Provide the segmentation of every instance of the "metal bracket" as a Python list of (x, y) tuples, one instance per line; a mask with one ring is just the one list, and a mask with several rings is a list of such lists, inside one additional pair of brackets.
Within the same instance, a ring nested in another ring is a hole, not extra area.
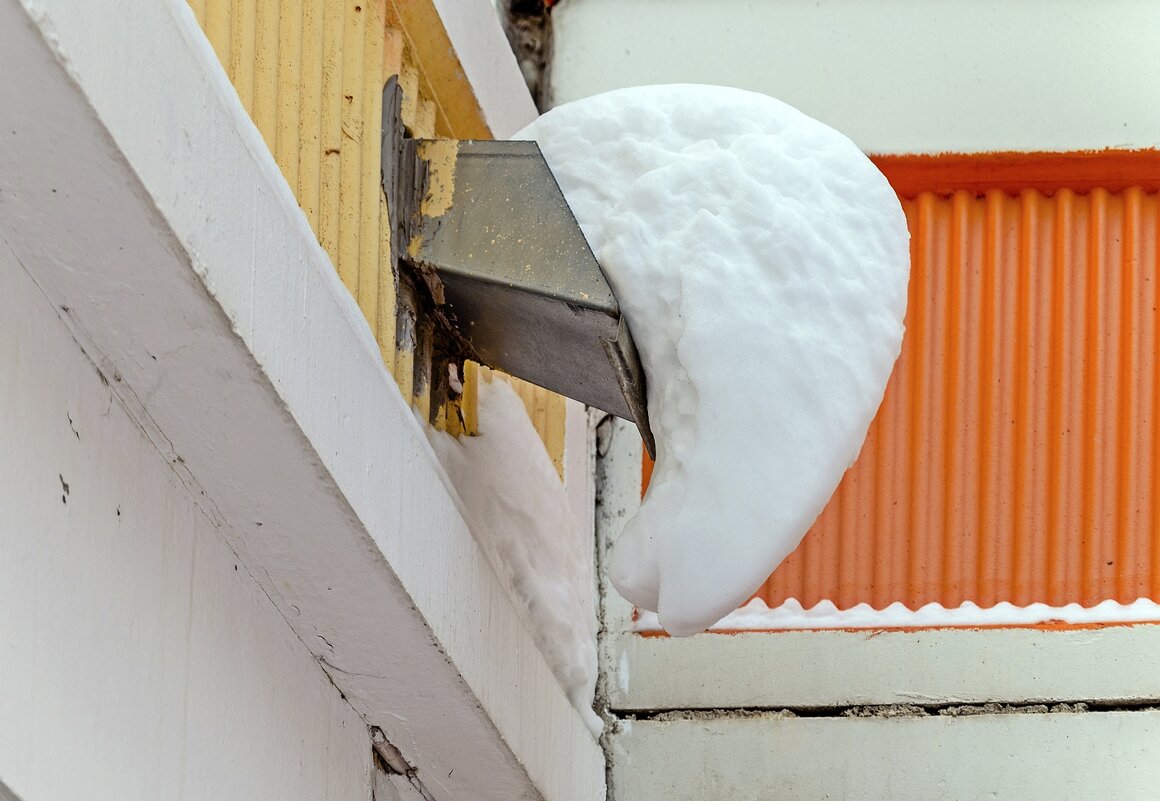
[(647, 414), (645, 378), (633, 340), (611, 289), (535, 141), (407, 140), (398, 114), (399, 90), (393, 78), (384, 91), (382, 172), (392, 228), (391, 258), (408, 270), (425, 289), (440, 330), (435, 338), (452, 360), (474, 359), (636, 423), (650, 454), (656, 452)]

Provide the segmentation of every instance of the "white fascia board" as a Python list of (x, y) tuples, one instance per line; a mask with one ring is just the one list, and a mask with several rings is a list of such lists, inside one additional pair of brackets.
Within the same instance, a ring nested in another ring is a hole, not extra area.
[(120, 0), (0, 0), (0, 47), (6, 74), (0, 92), (0, 233), (143, 429), (350, 703), (398, 747), (435, 799), (603, 799), (604, 757), (559, 687), (476, 545), (419, 425), (403, 401), (353, 300), (346, 293), (183, 0), (141, 4)]
[(800, 718), (710, 716), (702, 719), (624, 721), (612, 739), (613, 748), (626, 756), (613, 761), (611, 783), (616, 797), (636, 801), (703, 801), (707, 799), (841, 799), (845, 801), (951, 801), (957, 799), (1019, 799), (1023, 801), (1057, 801), (1061, 799), (1115, 799), (1119, 801), (1153, 801), (1160, 778), (1160, 711), (1020, 713), (944, 716), (851, 718), (840, 717)]
[(503, 29), (493, 0), (432, 0), (466, 77), (471, 85), (489, 128), (496, 139), (506, 139), (535, 119), (539, 115)]
[(1160, 624), (1079, 629), (937, 629), (913, 631), (803, 631), (703, 634), (684, 639), (626, 634), (610, 638), (608, 664), (624, 666), (607, 681), (608, 704), (617, 711), (734, 708), (764, 709), (837, 707), (907, 703), (925, 705), (1091, 701), (1115, 703), (1160, 703), (1160, 689), (1153, 669), (1160, 657)]

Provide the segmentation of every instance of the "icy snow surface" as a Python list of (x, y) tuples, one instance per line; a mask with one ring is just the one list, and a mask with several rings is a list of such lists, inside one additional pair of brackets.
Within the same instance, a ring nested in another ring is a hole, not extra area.
[(472, 534), (481, 547), (561, 686), (596, 737), (603, 724), (592, 708), (596, 677), (596, 621), (592, 535), (580, 532), (572, 516), (564, 487), (518, 395), (505, 380), (480, 380), (478, 402), (479, 436), (458, 438), (430, 429), (430, 442), (463, 503)]
[[(929, 603), (914, 611), (897, 601), (878, 611), (865, 602), (847, 609), (839, 609), (830, 601), (823, 601), (806, 610), (793, 598), (771, 609), (760, 599), (755, 599), (717, 622), (709, 630), (742, 631), (813, 629), (948, 627), (971, 627), (1005, 625), (1032, 625), (1051, 622), (1078, 624), (1160, 622), (1160, 603), (1141, 598), (1129, 604), (1106, 600), (1091, 607), (1084, 607), (1076, 603), (1057, 608), (1039, 602), (1021, 607), (1003, 601), (991, 607), (981, 607), (970, 601), (957, 607), (947, 608), (937, 603)], [(633, 629), (639, 632), (657, 631), (661, 628), (654, 612), (645, 612), (638, 616)]]
[(619, 90), (556, 107), (515, 137), (537, 139), (622, 306), (646, 369), (650, 420), (657, 440), (657, 464), (644, 502), (615, 545), (608, 572), (619, 592), (639, 607), (658, 612), (661, 625), (672, 634), (694, 634), (738, 607), (798, 543), (856, 457), (901, 346), (909, 269), (908, 236), (903, 211), (886, 180), (848, 138), (771, 97), (723, 87), (672, 85)]

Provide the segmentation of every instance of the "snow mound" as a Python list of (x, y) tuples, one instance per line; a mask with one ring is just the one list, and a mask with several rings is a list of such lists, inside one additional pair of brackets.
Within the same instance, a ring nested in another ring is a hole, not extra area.
[(608, 573), (619, 592), (639, 607), (658, 612), (661, 625), (672, 634), (694, 634), (738, 607), (799, 542), (856, 458), (900, 349), (909, 275), (908, 231), (900, 204), (885, 178), (848, 138), (771, 97), (734, 89), (690, 84), (623, 89), (556, 107), (515, 136), (538, 141), (621, 305), (640, 352), (648, 382), (648, 409), (657, 444), (657, 462), (644, 503), (614, 546)]
[(428, 438), (462, 502), (470, 530), (567, 696), (596, 738), (602, 730), (602, 721), (592, 708), (597, 672), (595, 586), (592, 570), (593, 548), (591, 537), (582, 535), (573, 519), (564, 487), (516, 391), (504, 379), (480, 380), (478, 400), (479, 436), (458, 438), (428, 428)]

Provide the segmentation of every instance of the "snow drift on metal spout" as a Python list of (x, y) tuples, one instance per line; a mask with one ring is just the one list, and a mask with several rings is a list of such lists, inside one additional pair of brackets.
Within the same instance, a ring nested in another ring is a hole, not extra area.
[(902, 208), (885, 178), (848, 138), (780, 101), (755, 93), (712, 86), (670, 85), (618, 90), (554, 108), (515, 137), (537, 139), (615, 292), (640, 351), (648, 382), (648, 411), (657, 441), (657, 462), (644, 503), (614, 546), (609, 571), (616, 588), (634, 605), (657, 613), (666, 631), (679, 636), (699, 632), (738, 607), (801, 540), (856, 457), (901, 347), (909, 270), (908, 234)]

